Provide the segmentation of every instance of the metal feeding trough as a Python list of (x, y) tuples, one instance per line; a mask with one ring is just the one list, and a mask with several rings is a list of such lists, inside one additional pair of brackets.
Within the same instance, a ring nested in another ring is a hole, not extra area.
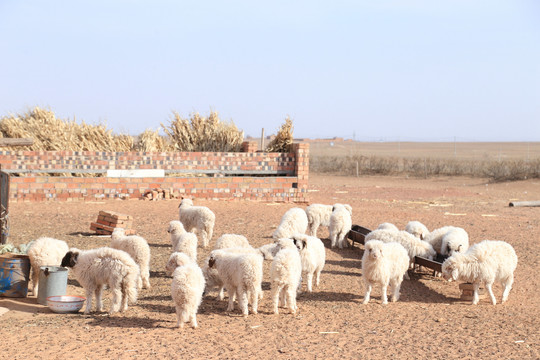
[[(372, 230), (366, 228), (359, 225), (353, 225), (347, 236), (347, 238), (352, 240), (352, 247), (354, 247), (354, 243), (357, 242), (361, 244), (365, 244), (365, 238)], [(434, 260), (430, 260), (426, 258), (420, 257), (415, 257), (415, 264), (417, 264), (425, 267), (431, 269), (436, 272), (442, 272), (442, 264), (446, 257), (440, 255)]]
[(371, 230), (366, 228), (359, 225), (353, 225), (347, 236), (348, 238), (352, 240), (352, 247), (354, 247), (354, 243), (357, 242), (361, 244), (365, 244), (365, 236), (371, 232)]

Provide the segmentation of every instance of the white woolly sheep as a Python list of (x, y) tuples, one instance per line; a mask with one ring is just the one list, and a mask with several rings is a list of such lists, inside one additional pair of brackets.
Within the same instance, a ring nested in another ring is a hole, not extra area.
[(331, 244), (332, 249), (337, 245), (340, 249), (348, 246), (347, 237), (348, 232), (352, 229), (352, 208), (348, 205), (339, 204), (335, 204), (330, 218), (330, 225), (329, 229)]
[(382, 304), (387, 304), (387, 289), (390, 285), (391, 293), (391, 302), (398, 301), (400, 294), (400, 289), (403, 278), (409, 266), (409, 258), (405, 249), (401, 244), (393, 242), (387, 243), (377, 240), (370, 240), (365, 243), (365, 250), (362, 259), (362, 275), (366, 288), (363, 304), (368, 304), (372, 288), (374, 284), (380, 284), (382, 289)]
[(302, 271), (307, 281), (307, 291), (312, 292), (313, 275), (315, 275), (315, 286), (319, 287), (320, 279), (320, 274), (325, 264), (325, 257), (326, 257), (324, 244), (321, 240), (315, 237), (302, 234), (295, 234), (292, 239), (299, 251), (301, 259)]
[(316, 204), (312, 204), (305, 209), (306, 214), (308, 219), (308, 223), (307, 234), (316, 237), (319, 226), (323, 226), (328, 227), (330, 226), (330, 214), (331, 216), (333, 205)]
[(278, 251), (272, 262), (270, 271), (271, 291), (271, 295), (273, 303), (273, 313), (278, 314), (278, 305), (289, 307), (290, 313), (295, 314), (297, 310), (296, 300), (297, 290), (301, 282), (302, 266), (300, 255), (295, 245), (291, 239), (281, 239), (277, 241), (278, 247)]
[(188, 198), (183, 198), (179, 206), (179, 219), (182, 223), (184, 227), (188, 232), (193, 232), (194, 229), (200, 235), (204, 249), (207, 248), (212, 237), (215, 221), (215, 215), (208, 207), (200, 206), (193, 206), (193, 201)]
[(64, 256), (68, 251), (69, 247), (65, 241), (47, 237), (42, 237), (32, 242), (27, 251), (30, 260), (32, 271), (32, 291), (33, 295), (37, 296), (38, 289), (40, 266), (59, 266)]
[(469, 247), (469, 238), (467, 233), (464, 229), (460, 228), (451, 228), (443, 237), (441, 243), (441, 254), (451, 256), (455, 252), (459, 252), (463, 253), (467, 251)]
[(415, 255), (432, 260), (435, 258), (436, 254), (434, 250), (430, 244), (405, 231), (379, 230), (374, 230), (365, 236), (365, 241), (374, 240), (379, 240), (386, 243), (392, 242), (396, 242), (402, 245), (406, 250), (410, 259), (413, 264)]
[(197, 327), (196, 315), (202, 300), (202, 296), (205, 288), (205, 279), (201, 269), (187, 254), (176, 252), (171, 255), (170, 260), (167, 265), (174, 263), (176, 267), (172, 273), (171, 293), (175, 306), (177, 318), (177, 326), (181, 328), (184, 326), (184, 323), (189, 321), (193, 328)]
[[(231, 294), (236, 294), (241, 311), (244, 316), (248, 316), (248, 303), (252, 304), (252, 313), (256, 314), (258, 309), (258, 303), (259, 299), (262, 294), (263, 258), (261, 254), (249, 253), (235, 253), (225, 250), (213, 250), (209, 256), (207, 272), (211, 269), (217, 269), (217, 275), (230, 295), (227, 311), (234, 311), (234, 296)], [(207, 273), (205, 276), (208, 279)]]
[(218, 238), (215, 245), (214, 249), (234, 248), (238, 247), (245, 248), (252, 248), (249, 242), (245, 236), (236, 234), (224, 234)]
[(195, 263), (197, 260), (197, 246), (198, 240), (196, 234), (190, 232), (186, 232), (181, 222), (176, 220), (174, 220), (169, 223), (168, 232), (170, 236), (173, 252), (182, 252), (189, 256)]
[(409, 233), (422, 240), (426, 240), (425, 239), (429, 233), (428, 229), (425, 225), (418, 221), (411, 221), (406, 224), (405, 230)]
[(499, 281), (504, 288), (502, 296), (502, 303), (506, 302), (514, 280), (514, 272), (517, 266), (518, 259), (514, 249), (511, 245), (503, 241), (489, 240), (485, 240), (472, 246), (464, 253), (454, 252), (442, 265), (442, 270), (444, 278), (448, 280), (461, 281), (473, 283), (474, 289), (472, 304), (475, 305), (479, 302), (478, 290), (481, 284), (484, 283), (491, 299), (492, 304), (496, 305), (496, 299), (492, 290), (492, 286), (495, 281)]
[(140, 269), (140, 277), (138, 283), (138, 288), (144, 287), (148, 289), (151, 287), (149, 279), (150, 273), (150, 259), (151, 257), (150, 248), (146, 240), (140, 236), (134, 235), (126, 236), (123, 228), (115, 228), (111, 236), (111, 248), (125, 251), (131, 256)]
[(264, 260), (273, 260), (274, 257), (279, 249), (276, 241), (272, 243), (266, 244), (259, 247), (258, 249), (262, 254), (264, 258)]
[(72, 248), (65, 254), (60, 266), (72, 268), (74, 274), (79, 283), (86, 291), (86, 303), (85, 314), (88, 314), (92, 308), (92, 297), (95, 292), (97, 311), (102, 311), (102, 291), (105, 284), (113, 292), (113, 297), (109, 314), (119, 311), (125, 311), (128, 307), (128, 301), (134, 304), (137, 300), (137, 284), (139, 277), (139, 267), (127, 252), (106, 247), (89, 250), (81, 250)]
[(387, 222), (379, 224), (379, 225), (376, 230), (386, 230), (399, 231), (398, 227), (391, 223)]
[(308, 219), (306, 213), (303, 209), (299, 208), (291, 208), (283, 215), (280, 223), (276, 230), (274, 231), (273, 236), (274, 240), (279, 240), (281, 238), (290, 238), (293, 234), (298, 233), (305, 233), (307, 229), (308, 223)]
[[(423, 240), (431, 244), (437, 253), (442, 254), (442, 244), (443, 238), (450, 230), (457, 229), (456, 227), (452, 226), (444, 226), (444, 227), (436, 229), (429, 233)], [(468, 236), (467, 234), (467, 238), (468, 240)], [(461, 229), (464, 231), (466, 230)]]

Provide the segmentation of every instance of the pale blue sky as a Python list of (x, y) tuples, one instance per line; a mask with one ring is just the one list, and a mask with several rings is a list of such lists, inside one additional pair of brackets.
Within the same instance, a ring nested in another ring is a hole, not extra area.
[(148, 128), (156, 130), (161, 122), (167, 124), (174, 109), (186, 118), (194, 110), (206, 115), (213, 108), (225, 120), (231, 120), (248, 135), (259, 136), (262, 128), (273, 134), (289, 114), (293, 119), (296, 137), (354, 137), (358, 140), (447, 141), (540, 141), (540, 1), (503, 0), (395, 1), (164, 1), (107, 0), (77, 1), (0, 0), (0, 116), (23, 112), (36, 105), (52, 109), (61, 118), (76, 118), (92, 124), (103, 123), (116, 132), (138, 134)]

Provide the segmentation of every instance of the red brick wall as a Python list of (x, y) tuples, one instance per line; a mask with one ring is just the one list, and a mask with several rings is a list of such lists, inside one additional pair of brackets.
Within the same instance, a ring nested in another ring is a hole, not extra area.
[(39, 201), (52, 200), (81, 201), (101, 199), (125, 198), (138, 199), (148, 190), (158, 188), (182, 195), (188, 195), (197, 198), (222, 199), (247, 199), (260, 201), (307, 202), (307, 195), (309, 168), (309, 144), (294, 144), (292, 153), (269, 153), (255, 152), (257, 147), (255, 142), (250, 142), (244, 146), (250, 153), (121, 153), (95, 152), (33, 152), (29, 151), (9, 152), (0, 152), (0, 163), (2, 170), (21, 171), (57, 170), (70, 169), (106, 171), (108, 169), (156, 169), (189, 171), (206, 170), (223, 170), (236, 172), (247, 171), (287, 172), (285, 176), (249, 176), (191, 177), (171, 176), (160, 178), (131, 178), (43, 176), (33, 173), (21, 172), (19, 176), (10, 176), (10, 201)]

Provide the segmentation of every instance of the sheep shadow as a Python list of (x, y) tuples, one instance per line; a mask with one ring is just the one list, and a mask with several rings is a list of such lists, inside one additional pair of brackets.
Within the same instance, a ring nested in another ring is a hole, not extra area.
[(400, 297), (399, 301), (408, 302), (418, 302), (441, 303), (448, 303), (450, 299), (431, 288), (424, 283), (417, 280), (424, 279), (430, 279), (429, 275), (422, 274), (409, 271), (410, 280), (403, 280), (400, 291)]
[(171, 278), (164, 272), (166, 271), (150, 271), (150, 278)]
[(354, 293), (341, 292), (321, 291), (315, 291), (311, 293), (304, 291), (297, 295), (297, 301), (304, 301), (327, 302), (355, 302), (359, 299), (363, 299), (362, 295)]
[(151, 247), (162, 248), (170, 248), (173, 246), (169, 243), (164, 244), (156, 243), (151, 243), (147, 244)]
[(103, 327), (118, 328), (143, 328), (147, 329), (164, 328), (169, 328), (168, 326), (164, 326), (159, 323), (166, 322), (173, 322), (173, 320), (169, 321), (160, 319), (155, 319), (136, 317), (130, 317), (123, 314), (119, 315), (115, 314), (111, 316), (106, 315), (106, 313), (100, 314), (92, 313), (94, 314), (84, 315), (84, 316), (92, 320), (87, 323), (89, 326)]
[(361, 276), (361, 274), (359, 273), (348, 271), (330, 270), (323, 270), (322, 274), (342, 275), (349, 276)]
[(78, 231), (76, 232), (69, 233), (66, 235), (70, 236), (74, 236), (91, 237), (110, 237), (110, 235), (105, 235), (99, 234), (92, 232)]
[(334, 265), (346, 268), (350, 268), (359, 269), (361, 268), (361, 260), (326, 260), (324, 265)]

